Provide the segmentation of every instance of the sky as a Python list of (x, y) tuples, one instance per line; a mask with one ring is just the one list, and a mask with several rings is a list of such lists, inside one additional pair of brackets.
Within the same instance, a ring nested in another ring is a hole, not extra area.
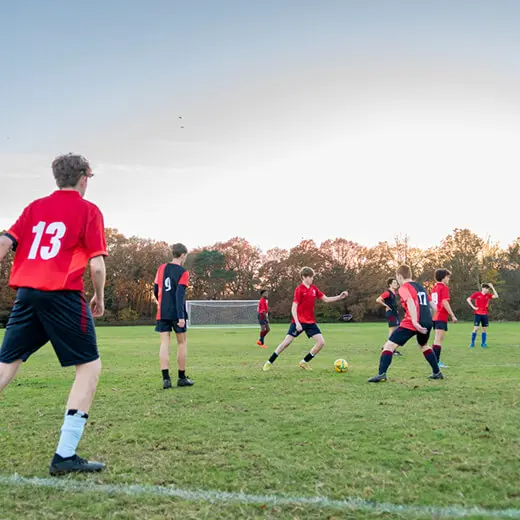
[(50, 164), (59, 153), (76, 152), (88, 156), (95, 173), (86, 196), (103, 210), (106, 225), (124, 233), (184, 244), (193, 248), (239, 236), (264, 249), (294, 246), (303, 238), (319, 242), (340, 236), (368, 246), (406, 234), (417, 247), (436, 245), (455, 228), (468, 228), (505, 246), (520, 235), (517, 219), (520, 155), (520, 2), (501, 0), (416, 1), (384, 0), (91, 0), (87, 2), (64, 0), (1, 0), (0, 5), (0, 228), (9, 227), (27, 203), (55, 189)]

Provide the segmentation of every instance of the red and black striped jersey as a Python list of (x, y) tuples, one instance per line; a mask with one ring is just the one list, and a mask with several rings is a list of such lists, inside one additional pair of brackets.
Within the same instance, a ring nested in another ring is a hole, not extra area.
[(158, 301), (157, 320), (163, 319), (176, 321), (180, 319), (187, 319), (187, 314), (185, 304), (185, 294), (189, 281), (189, 273), (185, 268), (180, 265), (172, 263), (168, 263), (160, 266), (157, 272), (154, 285), (154, 293)]
[(425, 288), (420, 283), (414, 282), (405, 282), (399, 289), (399, 295), (401, 299), (401, 303), (405, 311), (405, 317), (399, 326), (412, 330), (416, 330), (412, 322), (409, 308), (408, 307), (408, 300), (412, 298), (416, 311), (418, 323), (426, 328), (431, 328), (433, 325), (431, 309), (430, 308), (429, 297)]

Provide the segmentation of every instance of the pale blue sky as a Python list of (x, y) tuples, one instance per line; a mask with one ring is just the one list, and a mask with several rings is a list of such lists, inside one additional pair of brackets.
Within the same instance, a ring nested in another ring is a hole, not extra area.
[[(455, 227), (467, 227), (507, 244), (520, 234), (514, 218), (517, 206), (520, 124), (520, 2), (511, 1), (331, 1), (255, 1), (95, 0), (91, 2), (0, 0), (0, 228), (11, 224), (26, 203), (54, 188), (49, 164), (57, 153), (76, 151), (90, 157), (96, 173), (87, 196), (103, 209), (107, 225), (134, 234), (198, 246), (240, 235), (265, 249), (275, 246), (290, 247), (304, 237), (321, 241), (338, 235), (369, 245), (405, 232), (419, 247), (435, 244)], [(402, 199), (412, 200), (418, 218), (407, 220)]]

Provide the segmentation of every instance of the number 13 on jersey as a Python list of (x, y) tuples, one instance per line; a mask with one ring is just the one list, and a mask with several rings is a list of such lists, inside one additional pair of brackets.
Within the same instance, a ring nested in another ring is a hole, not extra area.
[[(37, 225), (33, 227), (32, 231), (35, 235), (29, 252), (28, 259), (35, 260), (39, 254), (41, 259), (48, 260), (57, 256), (61, 248), (62, 242), (61, 242), (66, 232), (66, 225), (62, 222), (55, 222), (48, 224), (41, 220)], [(40, 246), (44, 234), (51, 235), (50, 240), (50, 246)]]

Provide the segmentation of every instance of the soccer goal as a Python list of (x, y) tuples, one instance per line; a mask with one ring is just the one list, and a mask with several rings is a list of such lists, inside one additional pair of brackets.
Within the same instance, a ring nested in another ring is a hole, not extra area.
[(186, 302), (189, 326), (203, 327), (210, 326), (233, 327), (258, 327), (257, 312), (258, 300), (190, 300)]

